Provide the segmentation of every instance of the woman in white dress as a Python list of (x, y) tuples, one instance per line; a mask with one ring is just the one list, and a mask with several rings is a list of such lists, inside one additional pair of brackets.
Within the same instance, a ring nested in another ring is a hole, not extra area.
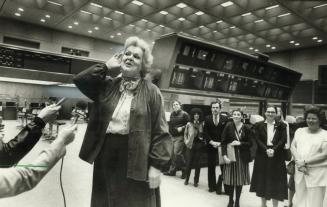
[(323, 202), (327, 184), (327, 131), (321, 128), (322, 123), (324, 119), (324, 116), (318, 108), (314, 107), (315, 108), (308, 109), (305, 113), (305, 119), (308, 127), (300, 128), (295, 132), (294, 139), (292, 143), (291, 150), (296, 163), (295, 178), (295, 187), (296, 191), (293, 201), (294, 207), (323, 207)]

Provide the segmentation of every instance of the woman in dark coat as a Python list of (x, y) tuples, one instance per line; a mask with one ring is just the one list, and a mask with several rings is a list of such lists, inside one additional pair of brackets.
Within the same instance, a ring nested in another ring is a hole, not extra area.
[[(251, 144), (252, 146), (251, 138), (253, 134), (249, 125), (244, 124), (242, 121), (242, 117), (243, 113), (238, 109), (232, 112), (233, 122), (228, 122), (224, 129), (222, 136), (222, 154), (226, 164), (224, 168), (223, 179), (224, 183), (227, 188), (226, 192), (227, 192), (229, 196), (229, 200), (228, 207), (233, 207), (234, 200), (233, 199), (235, 188), (236, 194), (235, 207), (240, 207), (239, 203), (243, 185), (250, 185), (250, 178), (249, 167), (248, 163), (252, 160), (250, 150)], [(231, 162), (227, 155), (227, 144), (234, 145), (235, 153), (236, 162)]]
[(258, 123), (254, 125), (255, 134), (255, 138), (258, 146), (255, 159), (251, 183), (250, 192), (256, 192), (257, 197), (261, 197), (262, 207), (266, 207), (266, 201), (272, 199), (273, 207), (278, 207), (278, 202), (288, 198), (287, 181), (287, 175), (285, 163), (284, 147), (287, 139), (286, 126), (281, 122), (275, 122), (275, 118), (277, 112), (275, 107), (267, 107), (265, 114), (266, 120)]
[[(169, 134), (163, 106), (163, 99), (159, 89), (144, 77), (152, 62), (152, 56), (148, 44), (143, 40), (137, 37), (131, 37), (126, 40), (123, 53), (113, 57), (105, 64), (97, 64), (78, 74), (74, 79), (76, 86), (88, 97), (94, 101), (80, 154), (81, 159), (94, 164), (91, 207), (156, 207), (160, 206), (159, 188), (161, 171), (167, 171), (170, 165), (172, 150), (172, 141)], [(105, 76), (111, 71), (118, 67), (121, 72), (121, 76), (112, 79)]]

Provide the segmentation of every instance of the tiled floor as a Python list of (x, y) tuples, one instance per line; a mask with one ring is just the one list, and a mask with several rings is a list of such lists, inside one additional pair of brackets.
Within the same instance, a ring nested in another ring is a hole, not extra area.
[[(63, 185), (66, 196), (67, 207), (90, 207), (90, 200), (92, 179), (92, 166), (82, 161), (78, 158), (78, 154), (86, 128), (86, 124), (79, 124), (75, 140), (68, 148), (64, 161), (64, 165), (62, 175), (63, 181)], [(227, 205), (228, 197), (223, 195), (218, 195), (207, 192), (207, 169), (203, 168), (201, 171), (199, 187), (195, 188), (192, 182), (187, 186), (183, 185), (184, 181), (179, 178), (180, 174), (175, 177), (163, 176), (161, 188), (162, 203), (162, 207), (223, 207)], [(39, 184), (35, 189), (12, 198), (0, 199), (0, 206), (7, 207), (63, 207), (63, 200), (59, 182), (60, 161), (43, 180)], [(241, 201), (242, 207), (260, 207), (260, 199), (256, 197), (253, 193), (249, 193), (249, 186), (245, 186), (243, 190)], [(49, 142), (40, 140), (38, 144), (33, 149), (20, 163), (27, 164), (37, 156), (38, 152), (49, 144)], [(6, 134), (5, 139), (11, 138), (20, 130), (17, 128), (18, 122), (14, 121), (5, 121), (5, 130)], [(268, 206), (272, 206), (270, 202)], [(193, 178), (191, 174), (191, 180)], [(279, 206), (285, 206), (281, 204)]]

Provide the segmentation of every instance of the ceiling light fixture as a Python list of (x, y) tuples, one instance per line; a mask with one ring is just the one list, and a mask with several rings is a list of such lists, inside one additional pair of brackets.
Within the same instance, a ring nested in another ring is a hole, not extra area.
[(300, 45), (300, 43), (296, 43), (293, 45), (298, 46)]
[(95, 7), (102, 8), (103, 8), (103, 6), (95, 3), (91, 3), (89, 4)]
[(182, 17), (177, 20), (181, 21), (185, 21), (185, 18)]
[(21, 15), (21, 14), (16, 12), (15, 15), (16, 16), (20, 17)]
[(311, 39), (315, 40), (319, 38), (318, 37), (314, 37)]
[(48, 14), (45, 15), (46, 18), (50, 18), (51, 16)]
[(319, 43), (323, 41), (324, 40), (320, 39), (316, 41)]
[(200, 16), (204, 14), (202, 11), (199, 11), (195, 13), (196, 15)]
[(212, 31), (215, 33), (218, 31), (216, 30)]
[(327, 6), (327, 2), (326, 4), (316, 5), (318, 6), (313, 7), (314, 9), (322, 7)]
[(265, 10), (268, 10), (273, 9), (279, 7), (279, 5), (273, 5), (275, 6), (266, 7)]
[(97, 27), (94, 27), (95, 30), (99, 30), (99, 27), (95, 26)]
[(250, 46), (249, 50), (253, 50), (255, 48), (251, 47)]
[(83, 10), (79, 10), (83, 13), (87, 14), (91, 14), (93, 13)]
[(294, 44), (296, 42), (292, 40), (292, 41), (289, 42), (292, 44)]
[(255, 23), (259, 23), (265, 21), (262, 19), (258, 19), (260, 20), (256, 20)]
[(253, 50), (256, 52), (257, 52), (260, 50), (258, 49)]
[(121, 33), (117, 33), (117, 36), (121, 36), (122, 34)]
[(221, 6), (226, 7), (233, 5), (234, 3), (230, 1), (228, 1), (223, 3), (222, 2)]
[(112, 20), (112, 19), (108, 17), (104, 17), (104, 19), (108, 20)]
[(70, 25), (67, 27), (70, 29), (72, 29), (72, 26)]
[(44, 19), (40, 19), (40, 21), (44, 23), (45, 22), (47, 21)]
[(141, 20), (144, 22), (148, 22), (148, 20), (144, 19)]
[(199, 27), (199, 28), (203, 28), (205, 26), (202, 25), (200, 26)]
[(182, 9), (183, 8), (187, 7), (187, 5), (183, 3), (180, 3), (176, 5), (178, 7)]
[(223, 22), (224, 21), (220, 20), (215, 23), (219, 24)]
[(132, 3), (139, 6), (142, 6), (144, 3), (141, 2), (136, 0), (133, 0)]
[(268, 48), (272, 46), (269, 44), (266, 45), (267, 49)]
[(251, 12), (247, 12), (249, 13), (245, 13), (240, 16), (246, 17), (244, 16), (248, 16), (252, 14)]
[(62, 4), (48, 0), (47, 2), (51, 4), (59, 6), (63, 6), (63, 4)]
[(74, 24), (75, 25), (79, 25), (79, 22), (75, 21)]
[(114, 35), (110, 35), (110, 38), (114, 38)]
[(136, 26), (133, 24), (129, 24), (129, 26), (134, 27)]
[(166, 15), (169, 13), (166, 11), (160, 11), (161, 14)]
[(153, 30), (149, 29), (147, 29), (148, 32), (149, 30), (149, 32)]
[(163, 28), (166, 26), (162, 25), (158, 25)]
[(292, 13), (286, 13), (284, 14), (278, 15), (279, 19), (281, 17), (284, 17), (290, 15)]
[(232, 26), (228, 28), (233, 29), (237, 27), (235, 26)]
[(18, 8), (19, 11), (24, 12), (24, 9), (22, 8)]
[(118, 14), (125, 14), (122, 12), (117, 10), (113, 11)]
[(275, 50), (277, 48), (274, 46), (270, 48), (273, 50)]
[(92, 33), (93, 31), (92, 30), (88, 30), (88, 33)]

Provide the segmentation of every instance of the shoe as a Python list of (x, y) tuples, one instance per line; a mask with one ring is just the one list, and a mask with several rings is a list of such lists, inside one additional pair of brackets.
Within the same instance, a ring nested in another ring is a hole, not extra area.
[(215, 190), (214, 189), (210, 189), (207, 191), (211, 192), (215, 192)]
[(194, 183), (194, 187), (198, 187), (198, 183)]
[(216, 189), (216, 194), (219, 195), (223, 194), (221, 190), (222, 189), (218, 189), (217, 191)]
[(164, 174), (164, 175), (171, 176), (175, 176), (176, 174), (176, 172), (167, 172), (165, 173)]
[(237, 202), (236, 201), (234, 207), (240, 207), (239, 203)]
[(188, 185), (189, 183), (190, 182), (186, 181), (185, 180), (184, 185)]
[(233, 202), (230, 201), (227, 206), (228, 207), (233, 207), (234, 202), (232, 201)]

